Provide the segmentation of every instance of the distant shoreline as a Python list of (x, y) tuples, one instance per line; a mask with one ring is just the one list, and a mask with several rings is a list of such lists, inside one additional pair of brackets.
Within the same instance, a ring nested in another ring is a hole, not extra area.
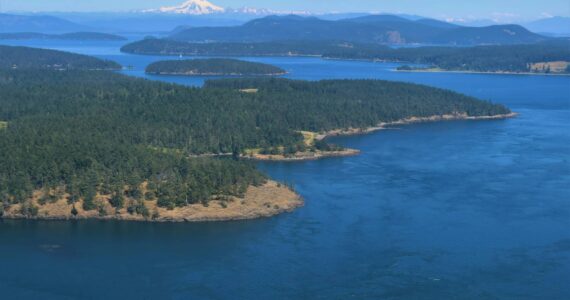
[(493, 72), (475, 71), (466, 71), (456, 70), (434, 69), (421, 69), (407, 70), (403, 70), (391, 69), (395, 72), (414, 73), (449, 73), (470, 74), (474, 74), (497, 75), (510, 75), (545, 76), (570, 76), (570, 73), (546, 73), (524, 72), (503, 72), (497, 71)]
[(243, 76), (262, 77), (267, 77), (282, 76), (288, 74), (288, 72), (277, 73), (261, 74), (255, 74), (233, 73), (220, 73), (206, 72), (202, 73), (184, 72), (144, 72), (149, 75), (164, 76), (177, 76), (200, 77), (207, 77), (226, 76), (245, 77)]

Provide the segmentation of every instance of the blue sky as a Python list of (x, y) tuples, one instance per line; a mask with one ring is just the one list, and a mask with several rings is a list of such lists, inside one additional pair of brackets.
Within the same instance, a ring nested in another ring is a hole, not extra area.
[[(306, 10), (322, 12), (336, 11), (341, 12), (361, 12), (366, 11), (416, 14), (444, 19), (449, 18), (462, 19), (495, 19), (501, 21), (507, 21), (531, 19), (554, 15), (561, 16), (570, 16), (570, 0), (452, 0), (210, 0), (215, 4), (225, 7), (239, 7), (246, 6), (284, 10)], [(146, 9), (178, 4), (185, 0), (0, 0), (2, 11), (121, 11)]]

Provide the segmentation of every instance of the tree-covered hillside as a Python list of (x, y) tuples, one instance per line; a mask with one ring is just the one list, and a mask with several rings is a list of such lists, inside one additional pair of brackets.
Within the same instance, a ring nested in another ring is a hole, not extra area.
[(315, 82), (294, 81), (282, 79), (254, 79), (211, 81), (203, 88), (191, 88), (133, 78), (108, 72), (70, 71), (0, 70), (0, 121), (5, 125), (0, 132), (0, 197), (11, 203), (25, 201), (34, 190), (43, 190), (45, 197), (41, 201), (51, 201), (67, 191), (71, 202), (84, 198), (88, 209), (95, 209), (90, 203), (96, 194), (110, 195), (113, 206), (121, 206), (124, 195), (136, 199), (142, 199), (142, 183), (149, 182), (144, 191), (150, 199), (158, 199), (158, 204), (164, 207), (183, 206), (191, 203), (206, 202), (215, 195), (241, 195), (248, 186), (262, 184), (265, 179), (251, 164), (230, 159), (190, 158), (191, 154), (216, 153), (234, 153), (234, 159), (245, 149), (280, 147), (296, 150), (307, 149), (299, 130), (322, 131), (339, 128), (374, 126), (381, 121), (392, 121), (413, 116), (427, 116), (458, 113), (465, 113), (471, 116), (485, 116), (509, 113), (507, 108), (448, 91), (412, 84), (366, 80), (338, 80)]
[(59, 70), (108, 70), (121, 69), (120, 65), (114, 62), (95, 58), (89, 56), (59, 51), (24, 47), (20, 47), (4, 46), (0, 45), (0, 69), (36, 69)]
[(389, 49), (353, 52), (331, 52), (324, 54), (324, 57), (342, 59), (364, 59), (406, 62), (437, 67), (445, 70), (460, 71), (499, 72), (532, 72), (543, 73), (547, 70), (533, 70), (532, 66), (536, 63), (553, 62), (570, 62), (570, 42), (562, 40), (526, 45), (485, 46), (469, 47), (431, 47), (409, 48)]
[(362, 17), (338, 20), (324, 20), (314, 17), (291, 16), (270, 16), (250, 21), (240, 26), (222, 27), (195, 27), (182, 30), (173, 34), (169, 38), (175, 40), (189, 42), (266, 42), (293, 40), (316, 41), (338, 40), (357, 43), (392, 44), (440, 44), (459, 45), (512, 44), (533, 43), (546, 40), (549, 38), (531, 32), (519, 25), (501, 25), (485, 27), (464, 27), (433, 20), (429, 21), (423, 20), (414, 21), (391, 15), (371, 15)]
[(208, 76), (213, 75), (217, 76), (222, 75), (248, 75), (252, 76), (279, 75), (286, 73), (285, 70), (278, 67), (266, 64), (244, 61), (233, 59), (195, 59), (193, 60), (181, 60), (161, 61), (150, 64), (146, 69), (146, 73), (155, 74), (190, 75), (191, 76), (204, 75)]

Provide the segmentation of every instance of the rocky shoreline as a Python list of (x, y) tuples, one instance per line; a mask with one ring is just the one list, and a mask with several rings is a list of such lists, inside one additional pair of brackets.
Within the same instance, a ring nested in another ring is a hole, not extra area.
[(278, 154), (274, 155), (268, 154), (256, 154), (248, 156), (243, 156), (243, 158), (261, 161), (289, 162), (300, 161), (316, 160), (329, 157), (344, 157), (355, 156), (360, 154), (360, 150), (352, 149), (342, 149), (344, 150), (332, 151), (317, 151), (299, 152), (294, 154), (288, 155)]
[[(202, 204), (194, 204), (170, 210), (156, 206), (156, 201), (144, 201), (152, 216), (145, 217), (138, 214), (130, 214), (126, 208), (116, 210), (106, 203), (104, 209), (106, 215), (101, 215), (99, 211), (83, 211), (81, 201), (73, 205), (68, 203), (65, 198), (53, 203), (38, 205), (36, 198), (32, 202), (38, 209), (37, 215), (33, 216), (21, 214), (21, 204), (14, 204), (4, 211), (1, 218), (10, 219), (57, 220), (88, 220), (86, 219), (129, 221), (154, 222), (198, 222), (242, 220), (271, 217), (283, 213), (290, 212), (304, 205), (303, 199), (289, 188), (271, 180), (259, 187), (250, 186), (244, 198), (231, 197), (227, 201), (211, 200), (206, 207)], [(77, 214), (72, 213), (74, 206)]]
[(351, 135), (366, 134), (381, 130), (386, 130), (389, 126), (406, 125), (418, 123), (422, 123), (443, 121), (480, 120), (495, 120), (513, 118), (519, 115), (513, 112), (508, 114), (495, 115), (491, 116), (469, 116), (465, 113), (461, 113), (444, 115), (425, 117), (412, 117), (391, 122), (383, 122), (378, 124), (377, 126), (365, 128), (354, 128), (331, 130), (317, 135), (316, 139), (322, 140), (330, 137)]

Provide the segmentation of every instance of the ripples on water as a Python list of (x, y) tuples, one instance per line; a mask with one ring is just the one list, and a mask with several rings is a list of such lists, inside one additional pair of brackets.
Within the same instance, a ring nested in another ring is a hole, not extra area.
[[(1, 221), (0, 226), (0, 255), (3, 259), (0, 286), (3, 294), (32, 299), (125, 297), (130, 298), (229, 298), (292, 299), (299, 298), (348, 299), (570, 299), (570, 138), (570, 77), (426, 73), (399, 73), (391, 71), (396, 65), (359, 62), (326, 61), (313, 58), (247, 58), (251, 60), (275, 64), (288, 70), (290, 78), (314, 80), (326, 78), (372, 78), (407, 81), (446, 88), (507, 105), (521, 114), (519, 118), (506, 120), (418, 124), (361, 136), (335, 138), (335, 143), (364, 151), (360, 156), (299, 163), (264, 163), (259, 166), (276, 179), (293, 183), (306, 200), (306, 206), (292, 213), (269, 219), (239, 222), (194, 224), (152, 224), (87, 221), (83, 222), (53, 222)], [(41, 41), (34, 45), (92, 54), (134, 67), (125, 74), (145, 77), (143, 70), (148, 63), (163, 58), (120, 54), (117, 43), (81, 46)], [(202, 85), (204, 78), (148, 77), (188, 85)]]

